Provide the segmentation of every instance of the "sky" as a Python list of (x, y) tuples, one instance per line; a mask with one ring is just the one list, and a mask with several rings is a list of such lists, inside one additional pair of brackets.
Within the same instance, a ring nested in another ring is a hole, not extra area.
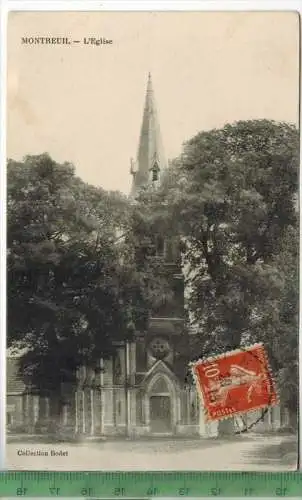
[[(19, 160), (25, 155), (47, 152), (58, 162), (70, 161), (75, 165), (77, 175), (87, 182), (108, 189), (129, 192), (131, 182), (130, 169), (130, 157), (136, 157), (146, 89), (148, 72), (152, 73), (153, 84), (164, 146), (167, 159), (172, 159), (180, 153), (183, 143), (200, 131), (219, 127), (240, 120), (265, 118), (298, 124), (299, 82), (299, 18), (295, 12), (30, 12), (12, 12), (8, 22), (7, 95), (7, 157)], [(68, 45), (27, 45), (21, 43), (21, 38), (28, 36), (70, 37), (81, 43)], [(112, 44), (95, 46), (82, 43), (85, 37), (104, 37), (112, 40)]]

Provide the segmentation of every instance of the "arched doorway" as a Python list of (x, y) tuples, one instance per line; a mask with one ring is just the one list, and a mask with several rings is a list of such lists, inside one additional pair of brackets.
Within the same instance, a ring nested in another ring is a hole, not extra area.
[(154, 434), (165, 434), (173, 432), (173, 407), (174, 401), (172, 400), (173, 396), (166, 379), (162, 374), (161, 376), (156, 378), (156, 379), (149, 389), (149, 411), (150, 431)]
[(157, 434), (162, 433), (172, 433), (171, 410), (171, 401), (170, 396), (165, 394), (166, 395), (156, 395), (150, 397), (150, 429), (151, 433)]

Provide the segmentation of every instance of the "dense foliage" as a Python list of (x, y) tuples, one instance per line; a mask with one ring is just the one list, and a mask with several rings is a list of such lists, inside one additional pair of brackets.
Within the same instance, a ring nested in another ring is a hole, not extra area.
[(183, 153), (175, 163), (169, 189), (165, 188), (168, 204), (172, 209), (175, 225), (185, 241), (185, 252), (187, 287), (190, 292), (189, 305), (192, 323), (199, 333), (196, 339), (200, 356), (221, 352), (260, 341), (266, 345), (274, 371), (278, 376), (282, 400), (293, 412), (297, 411), (298, 314), (298, 205), (299, 134), (294, 126), (263, 120), (234, 123), (219, 130), (199, 133), (185, 144)]
[(161, 295), (156, 291), (161, 285), (147, 259), (139, 269), (135, 261), (136, 242), (132, 228), (134, 219), (133, 210), (126, 197), (118, 193), (109, 193), (84, 183), (74, 175), (74, 168), (70, 164), (59, 165), (46, 155), (28, 157), (22, 162), (9, 161), (7, 170), (8, 180), (8, 201), (7, 205), (8, 227), (8, 345), (27, 349), (21, 361), (21, 371), (33, 387), (45, 391), (59, 391), (62, 383), (74, 382), (77, 368), (83, 364), (96, 367), (101, 356), (106, 357), (114, 352), (116, 341), (131, 339), (135, 329), (145, 329), (153, 297)]

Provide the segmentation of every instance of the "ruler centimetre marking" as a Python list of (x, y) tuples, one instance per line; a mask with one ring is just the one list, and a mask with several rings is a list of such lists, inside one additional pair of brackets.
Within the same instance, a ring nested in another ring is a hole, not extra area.
[(0, 497), (31, 497), (57, 498), (72, 497), (77, 498), (132, 499), (184, 497), (259, 497), (263, 498), (294, 497), (302, 498), (302, 472), (200, 472), (196, 471), (176, 472), (167, 472), (163, 471), (153, 472), (65, 472), (23, 471), (13, 472), (0, 472)]

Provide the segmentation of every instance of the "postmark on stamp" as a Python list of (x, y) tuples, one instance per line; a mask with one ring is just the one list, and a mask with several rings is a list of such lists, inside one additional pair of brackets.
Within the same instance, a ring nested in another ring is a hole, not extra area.
[(204, 406), (207, 421), (221, 420), (236, 415), (245, 413), (252, 410), (261, 409), (277, 404), (278, 400), (276, 390), (265, 351), (262, 344), (256, 344), (247, 348), (233, 351), (214, 357), (208, 358), (204, 360), (199, 360), (191, 364), (192, 372)]

